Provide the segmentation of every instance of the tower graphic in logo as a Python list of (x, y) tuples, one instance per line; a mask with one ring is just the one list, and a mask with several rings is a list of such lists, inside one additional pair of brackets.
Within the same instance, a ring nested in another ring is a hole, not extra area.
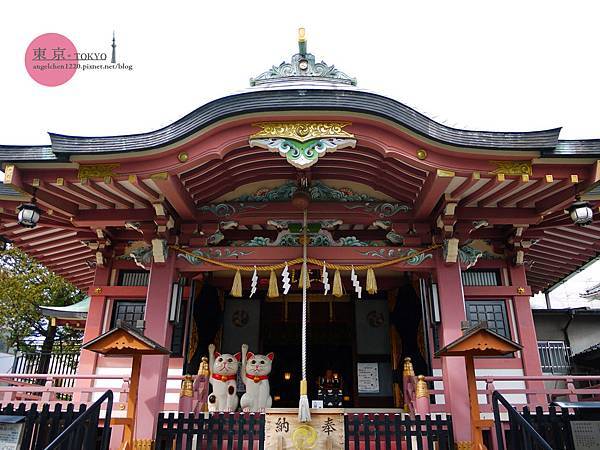
[(111, 45), (112, 49), (111, 63), (114, 64), (116, 63), (116, 49), (115, 34), (113, 30), (113, 34), (112, 43)]

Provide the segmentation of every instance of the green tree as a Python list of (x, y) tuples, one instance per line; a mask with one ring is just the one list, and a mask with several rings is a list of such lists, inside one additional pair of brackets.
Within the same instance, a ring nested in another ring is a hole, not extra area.
[[(57, 343), (65, 350), (71, 342), (81, 339), (81, 333), (67, 326), (56, 326), (41, 314), (39, 306), (66, 306), (82, 300), (85, 294), (63, 278), (57, 275), (16, 247), (12, 247), (0, 253), (0, 333), (8, 346), (24, 352), (32, 351), (32, 341), (43, 341), (41, 352), (49, 355)], [(42, 357), (37, 372), (46, 373), (50, 359)]]

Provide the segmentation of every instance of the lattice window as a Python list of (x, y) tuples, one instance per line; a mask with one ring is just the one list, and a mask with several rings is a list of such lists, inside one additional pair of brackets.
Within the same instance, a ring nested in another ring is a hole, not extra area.
[(120, 320), (127, 325), (140, 331), (143, 331), (143, 324), (145, 312), (145, 301), (135, 301), (115, 300), (113, 308), (113, 313), (111, 323), (111, 327), (115, 327)]
[(508, 323), (505, 302), (500, 300), (486, 301), (475, 301), (469, 300), (465, 302), (466, 314), (471, 326), (477, 325), (482, 322), (487, 323), (487, 328), (507, 338), (510, 338), (509, 324)]

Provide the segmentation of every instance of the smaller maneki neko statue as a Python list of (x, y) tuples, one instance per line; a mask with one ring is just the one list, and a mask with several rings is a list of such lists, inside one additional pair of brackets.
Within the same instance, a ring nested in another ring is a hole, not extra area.
[(272, 404), (272, 399), (270, 393), (270, 387), (268, 377), (271, 372), (274, 355), (272, 352), (265, 355), (255, 354), (248, 351), (248, 347), (245, 343), (242, 347), (242, 358), (241, 375), (247, 391), (241, 396), (240, 405), (244, 412), (264, 412), (266, 408), (270, 408)]

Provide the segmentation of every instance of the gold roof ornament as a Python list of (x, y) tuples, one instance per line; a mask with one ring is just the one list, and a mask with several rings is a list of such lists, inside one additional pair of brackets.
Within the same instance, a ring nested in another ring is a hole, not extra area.
[(348, 122), (327, 121), (292, 121), (288, 122), (260, 122), (252, 125), (262, 129), (249, 137), (249, 147), (260, 147), (274, 152), (278, 152), (285, 157), (290, 164), (299, 169), (305, 169), (315, 164), (319, 158), (338, 149), (357, 146), (355, 136), (343, 129), (352, 123)]

